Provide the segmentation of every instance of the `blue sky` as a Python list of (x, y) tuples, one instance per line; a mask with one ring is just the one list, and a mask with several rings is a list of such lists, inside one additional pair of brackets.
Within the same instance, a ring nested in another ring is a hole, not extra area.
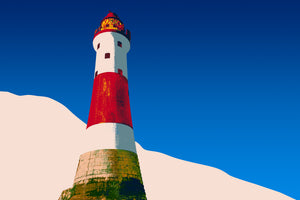
[(68, 1), (23, 1), (18, 0), (2, 3), (0, 9), (1, 30), (0, 35), (0, 91), (7, 91), (20, 95), (30, 94), (49, 97), (63, 104), (82, 120), (87, 122), (92, 90), (95, 56), (92, 46), (93, 33), (109, 10), (117, 13), (132, 34), (131, 49), (128, 55), (128, 64), (130, 99), (135, 138), (145, 149), (157, 151), (182, 159), (218, 168), (235, 177), (273, 189), (295, 198), (300, 197), (299, 189), (300, 115), (300, 3), (296, 1), (217, 1), (147, 1), (116, 1), (106, 2), (89, 0), (80, 2)]

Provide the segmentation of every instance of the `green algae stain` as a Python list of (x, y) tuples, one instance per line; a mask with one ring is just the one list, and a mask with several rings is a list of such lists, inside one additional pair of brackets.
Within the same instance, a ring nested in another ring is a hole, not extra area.
[(92, 178), (87, 184), (82, 184), (74, 185), (74, 187), (69, 190), (70, 195), (66, 195), (60, 200), (70, 200), (73, 196), (75, 200), (76, 199), (80, 199), (84, 200), (89, 199), (101, 199), (105, 197), (108, 200), (134, 200), (132, 199), (139, 200), (146, 200), (145, 191), (143, 185), (139, 179), (129, 178), (124, 178), (120, 181), (116, 179), (106, 181), (100, 178)]

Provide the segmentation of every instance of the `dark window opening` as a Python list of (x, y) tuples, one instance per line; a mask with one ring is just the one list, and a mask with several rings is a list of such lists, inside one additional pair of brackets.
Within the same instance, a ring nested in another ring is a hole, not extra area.
[(121, 47), (122, 47), (122, 42), (118, 41), (118, 46)]
[(118, 74), (123, 75), (123, 71), (120, 69), (118, 69)]
[(98, 71), (95, 72), (95, 78), (98, 74)]
[(100, 43), (98, 43), (97, 48), (98, 50), (100, 47)]
[(106, 24), (106, 27), (109, 27), (109, 24)]
[(110, 53), (105, 53), (105, 59), (111, 58), (110, 57)]

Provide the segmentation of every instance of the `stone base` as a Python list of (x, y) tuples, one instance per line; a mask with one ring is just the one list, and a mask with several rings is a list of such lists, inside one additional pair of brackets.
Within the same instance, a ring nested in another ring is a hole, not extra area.
[(141, 176), (138, 160), (136, 153), (130, 151), (114, 149), (102, 149), (104, 150), (99, 150), (88, 152), (80, 156), (80, 159), (77, 170), (73, 187), (62, 192), (59, 200), (146, 200), (146, 196)]

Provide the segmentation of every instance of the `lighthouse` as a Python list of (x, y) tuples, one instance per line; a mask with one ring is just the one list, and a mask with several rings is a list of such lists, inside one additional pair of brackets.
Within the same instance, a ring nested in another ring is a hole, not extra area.
[(92, 97), (89, 116), (87, 126), (87, 128), (93, 127), (93, 129), (97, 129), (98, 132), (102, 132), (100, 139), (104, 149), (124, 149), (132, 152), (136, 152), (135, 147), (135, 143), (133, 135), (133, 129), (130, 109), (128, 84), (127, 65), (127, 54), (130, 48), (130, 34), (129, 30), (125, 30), (124, 25), (115, 13), (109, 12), (107, 16), (101, 21), (101, 25), (95, 32), (93, 43), (93, 47), (97, 53), (96, 56), (95, 72)]
[(87, 125), (87, 134), (91, 134), (96, 135), (91, 143), (97, 143), (96, 148), (81, 155), (79, 161), (75, 177), (73, 187), (61, 192), (60, 200), (126, 200), (146, 200), (146, 196), (141, 175), (138, 158), (136, 151), (130, 107), (129, 98), (127, 62), (127, 54), (130, 49), (130, 45), (131, 35), (129, 30), (125, 29), (124, 24), (115, 13), (109, 12), (105, 18), (101, 21), (99, 28), (96, 29), (93, 40), (93, 47), (96, 52), (96, 59), (91, 102), (89, 115)]

